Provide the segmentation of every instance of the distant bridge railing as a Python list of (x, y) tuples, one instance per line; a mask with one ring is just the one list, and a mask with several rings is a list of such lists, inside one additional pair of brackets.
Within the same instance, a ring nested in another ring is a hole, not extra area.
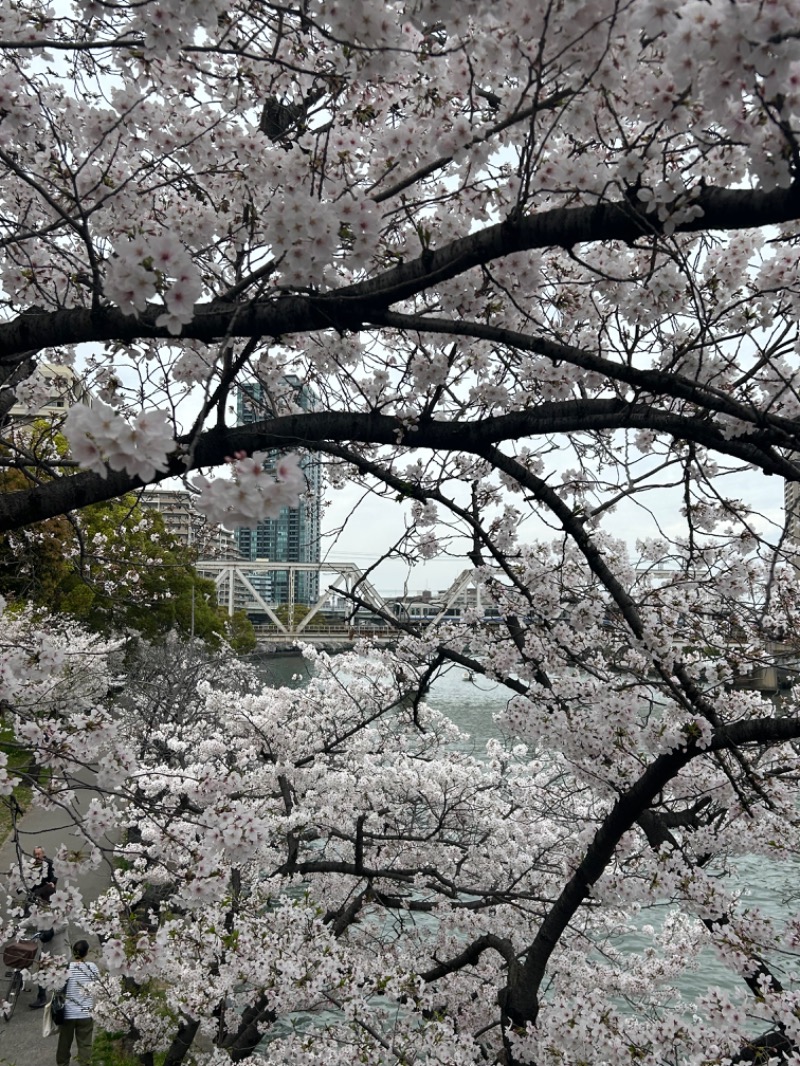
[(288, 632), (283, 628), (273, 624), (256, 624), (252, 625), (258, 643), (285, 643), (290, 640), (300, 642), (313, 643), (320, 641), (348, 642), (363, 639), (382, 641), (396, 640), (400, 630), (389, 626), (382, 627), (370, 625), (309, 624), (299, 633)]

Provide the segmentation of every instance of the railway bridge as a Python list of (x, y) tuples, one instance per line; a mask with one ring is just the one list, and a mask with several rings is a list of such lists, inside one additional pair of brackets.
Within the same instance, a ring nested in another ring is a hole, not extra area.
[[(365, 636), (377, 642), (390, 642), (396, 639), (405, 620), (428, 625), (459, 614), (463, 603), (480, 608), (482, 591), (473, 570), (465, 570), (446, 592), (433, 603), (418, 603), (402, 606), (380, 594), (360, 567), (351, 562), (283, 563), (266, 560), (216, 561), (202, 560), (195, 565), (199, 574), (215, 581), (218, 602), (232, 615), (236, 611), (245, 611), (253, 623), (259, 644), (282, 644), (299, 639), (310, 643), (351, 642)], [(311, 588), (318, 590), (316, 601), (310, 604), (303, 592)], [(277, 589), (281, 590), (280, 603), (276, 595)]]

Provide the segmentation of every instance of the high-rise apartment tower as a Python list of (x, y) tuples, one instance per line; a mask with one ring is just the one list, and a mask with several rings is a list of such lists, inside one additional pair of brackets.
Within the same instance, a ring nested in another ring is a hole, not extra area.
[[(306, 490), (296, 507), (283, 507), (278, 518), (262, 520), (255, 529), (240, 527), (236, 530), (237, 547), (245, 559), (264, 559), (278, 563), (318, 564), (320, 559), (321, 462), (316, 454), (300, 453), (300, 465), (306, 479)], [(299, 572), (294, 575), (295, 585), (292, 591), (290, 574), (277, 571), (269, 574), (253, 574), (249, 579), (268, 603), (276, 604), (289, 603), (314, 604), (319, 596), (319, 574), (314, 572)], [(240, 387), (237, 396), (237, 420), (239, 425), (246, 425), (270, 416), (273, 406), (262, 383), (255, 381)], [(315, 405), (314, 393), (294, 376), (287, 376), (282, 384), (293, 389), (293, 401), (304, 410), (311, 410)], [(266, 460), (265, 468), (270, 471), (279, 456), (276, 452)]]

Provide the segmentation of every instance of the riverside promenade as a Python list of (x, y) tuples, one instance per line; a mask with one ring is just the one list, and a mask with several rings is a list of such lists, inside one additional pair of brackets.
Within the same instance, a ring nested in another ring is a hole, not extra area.
[[(12, 1019), (7, 1023), (0, 1018), (0, 1066), (55, 1066), (57, 1036), (42, 1037), (42, 1010), (31, 1010), (29, 1005), (36, 998), (37, 988), (35, 979), (21, 995)], [(17, 861), (17, 846), (29, 858), (35, 845), (42, 846), (48, 856), (53, 856), (60, 845), (77, 846), (78, 842), (72, 835), (72, 826), (64, 813), (58, 810), (46, 811), (29, 806), (18, 823), (18, 845), (11, 837), (0, 846), (0, 897), (4, 897), (4, 876)], [(98, 961), (97, 940), (74, 925), (56, 927), (56, 935), (42, 950), (52, 954), (71, 954), (70, 944), (84, 936), (90, 943), (89, 960)], [(109, 867), (102, 865), (98, 870), (91, 871), (77, 880), (85, 899), (95, 899), (109, 884)], [(86, 808), (94, 793), (89, 772), (84, 787), (76, 790), (76, 800), (79, 811)], [(5, 978), (6, 969), (0, 958), (0, 998), (4, 998), (8, 982)]]

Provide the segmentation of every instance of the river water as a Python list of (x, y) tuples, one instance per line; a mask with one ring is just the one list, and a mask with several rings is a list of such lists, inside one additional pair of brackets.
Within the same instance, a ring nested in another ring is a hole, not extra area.
[[(433, 685), (427, 701), (432, 707), (451, 718), (463, 731), (471, 736), (475, 750), (483, 750), (488, 739), (502, 737), (501, 732), (493, 722), (493, 715), (505, 707), (510, 694), (499, 684), (476, 676), (471, 681), (464, 669), (455, 667), (439, 676)], [(308, 664), (299, 656), (289, 655), (266, 657), (258, 660), (259, 672), (270, 685), (277, 686), (303, 687), (309, 676)]]
[[(463, 747), (479, 755), (489, 738), (500, 738), (504, 735), (494, 722), (493, 716), (505, 707), (511, 694), (503, 686), (477, 676), (473, 678), (461, 668), (452, 668), (438, 678), (432, 686), (427, 703), (450, 718), (471, 738)], [(768, 862), (762, 857), (736, 859), (733, 865), (738, 890), (745, 906), (761, 908), (770, 917), (780, 918), (798, 907), (800, 864), (796, 862)], [(684, 975), (675, 985), (688, 1001), (713, 985), (730, 992), (741, 991), (742, 983), (716, 957), (710, 946), (699, 958), (697, 969)], [(270, 685), (302, 687), (309, 677), (308, 666), (300, 656), (275, 656), (260, 660), (259, 670)], [(642, 912), (637, 926), (660, 926), (669, 910), (666, 905), (655, 903)], [(634, 953), (651, 943), (650, 938), (633, 932), (620, 937), (618, 948)]]

